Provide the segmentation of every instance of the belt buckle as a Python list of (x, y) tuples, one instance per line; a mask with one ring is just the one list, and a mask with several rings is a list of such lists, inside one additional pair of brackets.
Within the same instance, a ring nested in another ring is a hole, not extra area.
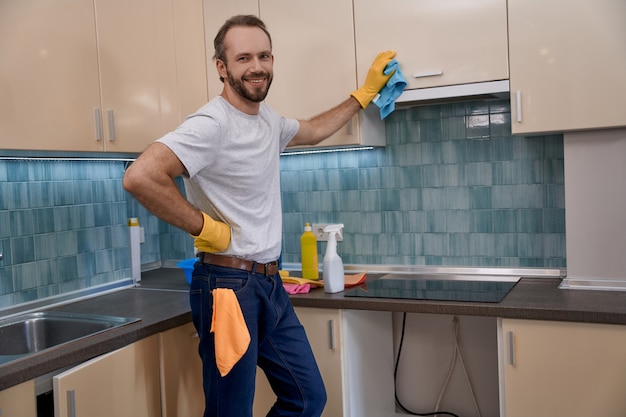
[(275, 274), (271, 272), (270, 269), (271, 268), (275, 266), (274, 262), (270, 262), (265, 264), (264, 265), (264, 274), (267, 276)]

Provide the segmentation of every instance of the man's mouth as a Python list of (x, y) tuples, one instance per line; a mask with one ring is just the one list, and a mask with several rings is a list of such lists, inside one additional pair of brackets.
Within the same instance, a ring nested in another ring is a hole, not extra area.
[(258, 85), (263, 84), (266, 80), (265, 76), (264, 78), (252, 78), (246, 79), (246, 81), (252, 84), (254, 84)]

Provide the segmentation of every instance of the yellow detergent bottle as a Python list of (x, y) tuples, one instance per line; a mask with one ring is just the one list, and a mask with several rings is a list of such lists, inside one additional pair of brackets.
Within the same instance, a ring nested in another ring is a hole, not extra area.
[(319, 279), (319, 274), (318, 255), (316, 235), (312, 231), (310, 223), (306, 223), (303, 233), (300, 238), (301, 248), (302, 278), (312, 279), (315, 280)]

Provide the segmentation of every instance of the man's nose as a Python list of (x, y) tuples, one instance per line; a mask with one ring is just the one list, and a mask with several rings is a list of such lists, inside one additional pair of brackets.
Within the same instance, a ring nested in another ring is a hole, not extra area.
[(260, 58), (256, 57), (251, 60), (251, 67), (252, 71), (257, 72), (262, 71), (263, 69), (262, 64)]

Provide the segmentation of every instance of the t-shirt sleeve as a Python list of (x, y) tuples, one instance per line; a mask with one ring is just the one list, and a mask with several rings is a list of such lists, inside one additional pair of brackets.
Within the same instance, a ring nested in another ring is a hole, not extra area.
[(220, 144), (219, 123), (213, 117), (202, 115), (195, 115), (188, 118), (173, 131), (168, 133), (156, 141), (167, 146), (178, 158), (185, 167), (189, 176), (192, 177), (202, 169), (208, 165), (213, 163), (219, 155)]
[(295, 119), (291, 119), (283, 118), (283, 127), (281, 131), (280, 144), (280, 152), (283, 152), (290, 141), (295, 136), (299, 129), (299, 122)]

